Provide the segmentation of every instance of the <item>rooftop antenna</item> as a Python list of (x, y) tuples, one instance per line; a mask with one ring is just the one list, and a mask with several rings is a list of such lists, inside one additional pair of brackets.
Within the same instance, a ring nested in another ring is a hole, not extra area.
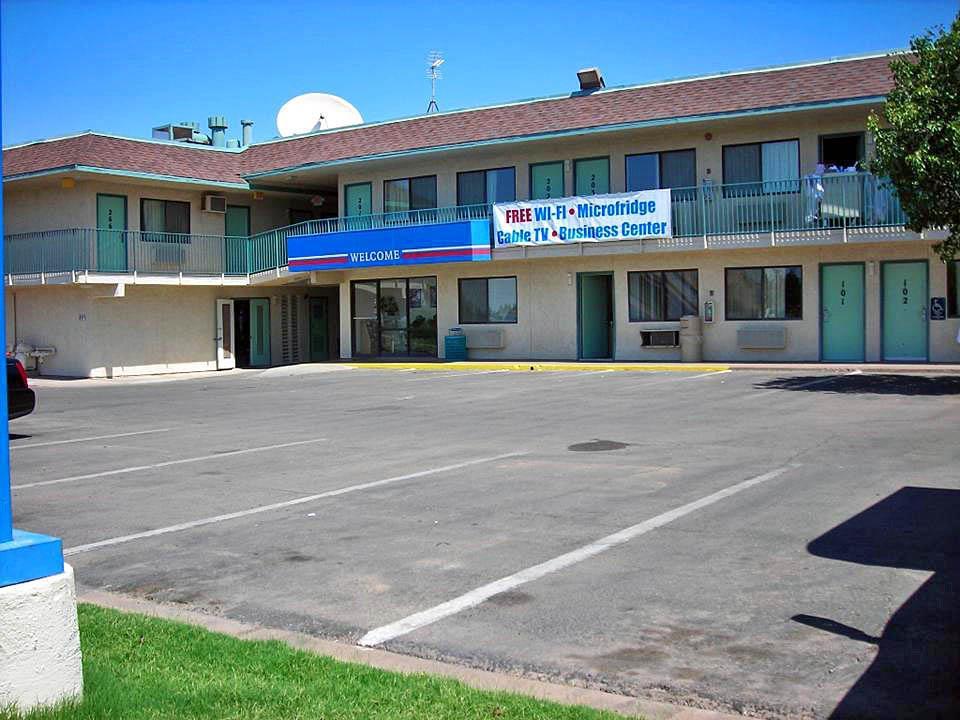
[(427, 114), (440, 111), (436, 100), (436, 85), (438, 80), (442, 79), (442, 75), (439, 69), (441, 65), (445, 62), (440, 51), (434, 50), (429, 52), (427, 60), (427, 76), (431, 81), (431, 98), (428, 105)]

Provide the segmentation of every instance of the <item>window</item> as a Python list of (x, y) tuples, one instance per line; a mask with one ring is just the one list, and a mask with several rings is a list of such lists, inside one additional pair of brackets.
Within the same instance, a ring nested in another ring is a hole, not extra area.
[(190, 243), (190, 203), (186, 202), (150, 199), (143, 198), (140, 204), (140, 228), (145, 234), (143, 238), (146, 241), (157, 242)]
[(689, 191), (673, 194), (679, 197), (694, 197), (696, 182), (696, 154), (694, 149), (663, 152), (629, 155), (625, 157), (626, 187), (627, 192), (666, 188), (690, 188)]
[(726, 268), (725, 315), (727, 320), (802, 320), (802, 269), (798, 266), (780, 267)]
[(609, 177), (609, 157), (581, 159), (574, 161), (574, 180), (576, 196), (586, 196), (600, 194), (606, 194), (610, 192)]
[(948, 305), (948, 315), (952, 318), (960, 317), (960, 261), (954, 260), (947, 263), (947, 283)]
[(457, 202), (458, 206), (477, 205), (483, 205), (491, 203), (510, 202), (516, 200), (516, 188), (515, 167), (457, 173)]
[(698, 270), (667, 270), (659, 271), (629, 272), (628, 277), (629, 318), (631, 322), (645, 321), (675, 321), (686, 315), (696, 315), (698, 311)]
[(433, 209), (437, 207), (437, 184), (435, 175), (384, 181), (383, 200), (385, 213), (396, 213), (416, 210)]
[(849, 133), (848, 134), (826, 135), (819, 137), (819, 161), (827, 167), (835, 166), (839, 168), (852, 167), (862, 163), (864, 159), (864, 133)]
[(530, 164), (530, 200), (559, 198), (565, 196), (564, 167), (562, 161)]
[(472, 278), (459, 280), (459, 320), (460, 324), (517, 323), (517, 277), (500, 277), (498, 278)]
[(723, 184), (736, 186), (723, 188), (725, 196), (754, 195), (760, 193), (799, 192), (799, 140), (786, 140), (782, 141), (723, 146)]
[(396, 356), (437, 355), (437, 281), (436, 276), (352, 281), (352, 339), (353, 353), (358, 356), (392, 355)]

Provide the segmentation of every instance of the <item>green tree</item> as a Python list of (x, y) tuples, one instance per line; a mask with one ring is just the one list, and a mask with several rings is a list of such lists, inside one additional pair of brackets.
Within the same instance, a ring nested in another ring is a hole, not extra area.
[(874, 114), (868, 119), (868, 127), (875, 137), (876, 154), (870, 168), (877, 174), (889, 177), (896, 189), (901, 203), (909, 218), (909, 228), (916, 232), (933, 227), (945, 227), (949, 232), (948, 238), (934, 247), (944, 261), (955, 258), (960, 250), (960, 14), (946, 32), (941, 26), (911, 40), (910, 53), (893, 56), (890, 65), (895, 85), (888, 95), (881, 116)]

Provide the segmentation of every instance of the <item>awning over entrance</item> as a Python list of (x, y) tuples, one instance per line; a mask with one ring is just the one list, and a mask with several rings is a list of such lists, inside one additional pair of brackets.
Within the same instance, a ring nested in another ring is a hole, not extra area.
[(418, 225), (400, 225), (400, 218), (396, 227), (364, 227), (364, 217), (351, 219), (357, 228), (345, 231), (287, 237), (288, 269), (299, 272), (383, 266), (399, 266), (456, 262), (487, 261), (491, 259), (490, 231), (489, 220), (467, 220)]

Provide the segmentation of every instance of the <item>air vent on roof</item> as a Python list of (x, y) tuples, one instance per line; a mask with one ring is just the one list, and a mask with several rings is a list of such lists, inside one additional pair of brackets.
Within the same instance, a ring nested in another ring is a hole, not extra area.
[(596, 67), (580, 69), (577, 74), (581, 91), (591, 91), (600, 89), (605, 87), (605, 83), (600, 69)]

